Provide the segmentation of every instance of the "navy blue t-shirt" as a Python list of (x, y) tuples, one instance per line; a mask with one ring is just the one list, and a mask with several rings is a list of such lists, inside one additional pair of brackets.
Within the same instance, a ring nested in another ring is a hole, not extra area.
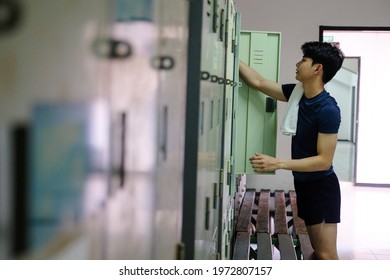
[[(313, 98), (307, 99), (304, 94), (299, 103), (299, 109), (296, 135), (292, 137), (292, 142), (291, 155), (292, 159), (299, 159), (318, 155), (317, 150), (317, 145), (318, 133), (324, 133), (331, 134), (338, 133), (341, 120), (340, 110), (335, 99), (325, 90)], [(305, 181), (318, 179), (333, 173), (333, 165), (328, 170), (315, 172), (297, 172), (293, 171), (294, 179), (301, 181)], [(296, 84), (284, 84), (282, 87), (283, 93), (287, 100), (289, 99)]]

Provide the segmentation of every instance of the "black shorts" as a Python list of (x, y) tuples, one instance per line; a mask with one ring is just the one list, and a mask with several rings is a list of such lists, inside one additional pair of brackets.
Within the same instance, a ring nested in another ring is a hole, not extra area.
[(294, 180), (294, 184), (297, 197), (298, 216), (303, 219), (308, 226), (318, 224), (323, 222), (328, 223), (339, 223), (340, 221), (341, 195), (339, 182), (336, 174), (333, 173), (325, 177), (316, 180), (308, 181), (300, 181)]

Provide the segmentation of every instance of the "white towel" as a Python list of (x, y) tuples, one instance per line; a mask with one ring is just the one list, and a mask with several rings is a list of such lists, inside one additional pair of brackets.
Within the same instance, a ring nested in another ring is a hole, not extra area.
[(296, 133), (297, 123), (298, 117), (299, 103), (302, 97), (304, 92), (303, 87), (301, 83), (298, 83), (294, 88), (290, 97), (288, 101), (287, 107), (285, 113), (284, 111), (284, 116), (283, 121), (281, 126), (281, 130), (282, 134), (286, 135), (290, 135), (294, 136)]

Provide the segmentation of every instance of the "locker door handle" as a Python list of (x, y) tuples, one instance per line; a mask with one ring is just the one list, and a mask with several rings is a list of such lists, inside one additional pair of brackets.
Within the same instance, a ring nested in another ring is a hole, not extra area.
[(163, 111), (162, 120), (161, 118), (162, 124), (160, 127), (161, 132), (160, 133), (160, 146), (159, 144), (160, 151), (162, 155), (162, 158), (165, 162), (167, 159), (167, 152), (168, 132), (168, 107), (166, 106), (164, 106)]
[(120, 138), (121, 136), (120, 143), (120, 158), (119, 175), (120, 187), (124, 188), (123, 187), (125, 183), (126, 172), (125, 171), (126, 167), (125, 167), (126, 147), (126, 113), (121, 113), (120, 118), (120, 127), (121, 133)]
[(219, 37), (220, 41), (222, 41), (223, 43), (224, 39), (225, 28), (224, 19), (225, 21), (224, 14), (224, 9), (221, 9), (220, 14), (221, 14), (220, 17), (220, 24)]
[(218, 0), (214, 0), (213, 11), (213, 21), (212, 28), (214, 33), (216, 33), (218, 29), (218, 9), (219, 5), (218, 4)]
[(229, 85), (233, 87), (235, 87), (240, 84), (238, 83), (233, 80), (223, 78), (216, 75), (212, 75), (208, 72), (206, 71), (202, 71), (200, 77), (202, 81), (205, 81), (210, 80), (210, 82), (215, 83)]
[(201, 80), (208, 80), (210, 77), (210, 73), (206, 71), (202, 71), (201, 74)]
[(170, 56), (166, 56), (162, 55), (163, 56), (158, 56), (154, 57), (151, 61), (152, 67), (159, 70), (171, 70), (173, 67), (174, 69), (175, 62), (174, 58)]
[(210, 198), (208, 197), (206, 197), (205, 206), (205, 230), (209, 230), (210, 228), (210, 216), (211, 212), (210, 207)]
[(223, 77), (219, 77), (216, 75), (211, 75), (211, 77), (210, 81), (213, 83), (223, 84), (225, 83), (225, 79)]
[(210, 81), (213, 83), (214, 83), (218, 82), (219, 78), (219, 77), (215, 75), (211, 75), (211, 77)]
[(114, 59), (122, 59), (130, 57), (132, 54), (132, 48), (130, 44), (124, 41), (109, 38), (107, 39), (101, 38), (97, 38), (93, 43), (92, 47), (94, 52), (98, 57)]

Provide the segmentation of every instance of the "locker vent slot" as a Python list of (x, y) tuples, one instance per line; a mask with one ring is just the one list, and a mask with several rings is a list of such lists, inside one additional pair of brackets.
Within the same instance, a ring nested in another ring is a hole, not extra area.
[(260, 49), (255, 49), (253, 52), (253, 63), (257, 65), (263, 65), (264, 63), (264, 50)]

